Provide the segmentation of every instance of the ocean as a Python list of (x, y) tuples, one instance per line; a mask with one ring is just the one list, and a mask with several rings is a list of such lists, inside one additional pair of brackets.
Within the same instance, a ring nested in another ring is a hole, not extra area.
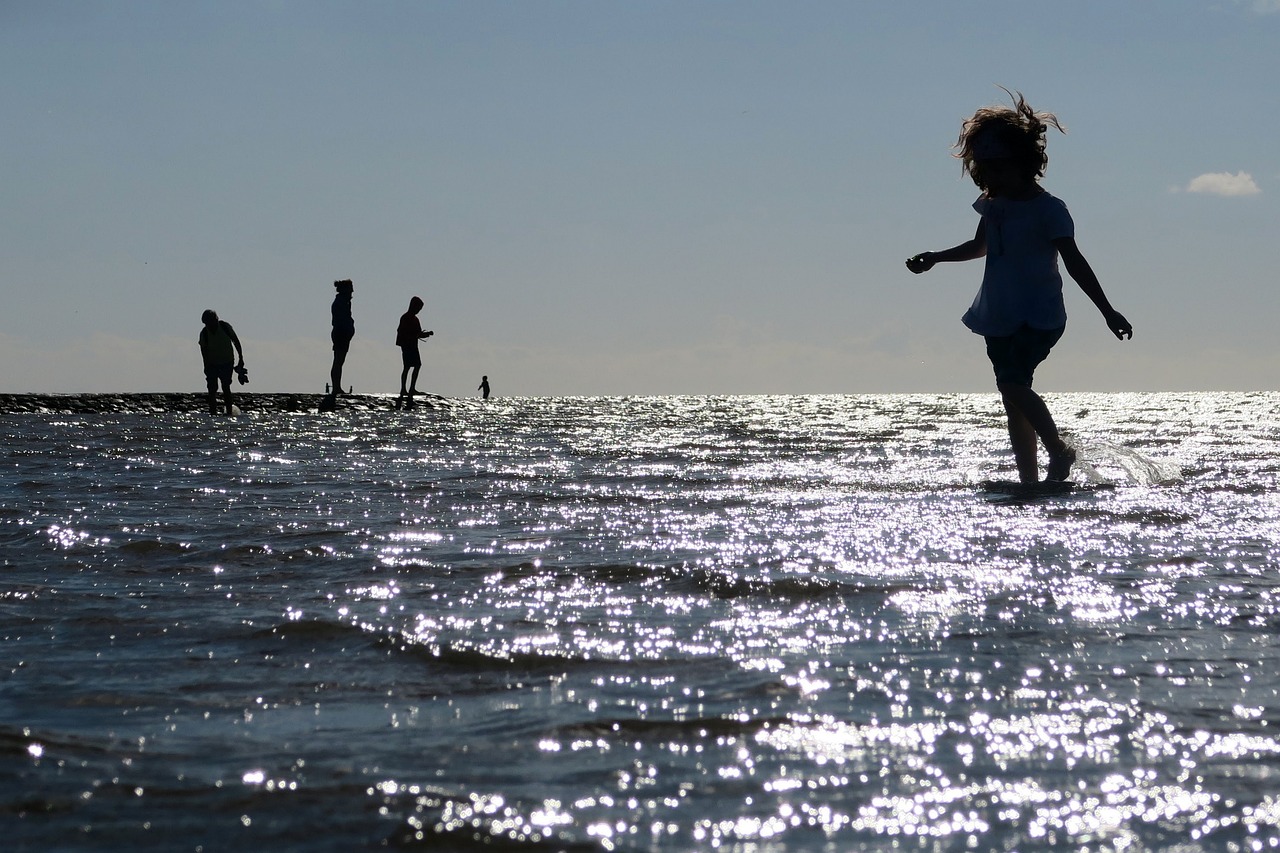
[(191, 409), (0, 414), (0, 829), (5, 850), (551, 850), (1264, 851), (1280, 844), (1280, 393), (1047, 394), (1060, 426), (1079, 448), (1078, 491), (1052, 497), (986, 493), (979, 481), (1014, 476), (996, 395), (445, 399), (415, 412), (390, 411), (388, 399), (327, 414), (263, 408), (226, 419)]

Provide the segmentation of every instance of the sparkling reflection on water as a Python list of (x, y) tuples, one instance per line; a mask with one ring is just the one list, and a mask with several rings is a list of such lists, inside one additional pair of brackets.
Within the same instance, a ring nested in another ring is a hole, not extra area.
[(1050, 402), (1082, 451), (1077, 478), (1091, 487), (1056, 499), (1021, 499), (979, 494), (977, 480), (1012, 473), (993, 396), (507, 399), (419, 413), (268, 414), (216, 421), (190, 416), (6, 417), (0, 508), (0, 633), (7, 655), (0, 690), (0, 809), (19, 848), (359, 849), (388, 844), (564, 849), (1254, 850), (1280, 845), (1280, 722), (1276, 553), (1280, 395), (1273, 394), (1056, 395)]

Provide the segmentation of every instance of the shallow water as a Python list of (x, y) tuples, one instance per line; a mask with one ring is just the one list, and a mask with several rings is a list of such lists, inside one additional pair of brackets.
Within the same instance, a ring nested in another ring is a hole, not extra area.
[(193, 414), (0, 417), (0, 640), (0, 815), (15, 849), (434, 849), (731, 850), (1254, 850), (1280, 845), (1280, 579), (1276, 560), (1280, 517), (1280, 393), (1052, 395), (1048, 402), (1081, 451), (1074, 478), (1091, 488), (1042, 500), (981, 494), (976, 482), (1013, 473), (994, 395), (696, 398), (555, 398), (463, 401), (425, 412), (262, 413), (221, 420)]

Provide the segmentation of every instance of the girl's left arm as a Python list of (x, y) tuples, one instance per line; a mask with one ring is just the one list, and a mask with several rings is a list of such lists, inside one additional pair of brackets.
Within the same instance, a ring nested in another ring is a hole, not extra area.
[(1095, 273), (1072, 237), (1061, 237), (1052, 241), (1068, 273), (1101, 312), (1109, 328), (1118, 339), (1132, 338), (1132, 326), (1125, 317), (1111, 306)]

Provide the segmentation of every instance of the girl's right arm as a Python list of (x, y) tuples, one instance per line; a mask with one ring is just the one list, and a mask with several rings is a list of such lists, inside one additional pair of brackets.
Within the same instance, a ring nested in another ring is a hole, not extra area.
[(925, 272), (932, 268), (936, 263), (965, 261), (984, 257), (986, 253), (985, 226), (985, 220), (981, 220), (977, 228), (974, 238), (954, 247), (938, 252), (925, 252), (907, 260), (906, 265), (910, 271), (917, 274)]

